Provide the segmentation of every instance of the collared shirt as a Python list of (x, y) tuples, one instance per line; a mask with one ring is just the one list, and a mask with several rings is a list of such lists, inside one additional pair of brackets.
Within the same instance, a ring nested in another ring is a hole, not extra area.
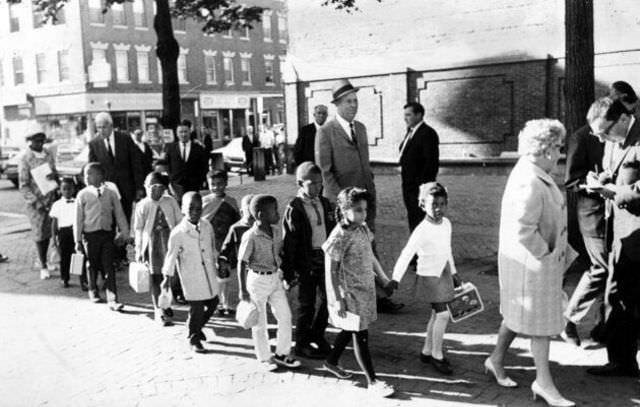
[(145, 151), (145, 143), (142, 141), (138, 142), (135, 136), (133, 134), (131, 137), (134, 143), (139, 149), (143, 154)]
[(53, 203), (50, 212), (50, 216), (57, 219), (58, 228), (72, 227), (75, 219), (75, 211), (76, 209), (75, 198), (71, 198), (68, 200), (63, 197)]
[(326, 232), (326, 228), (324, 216), (324, 208), (321, 201), (318, 197), (312, 199), (307, 196), (304, 192), (300, 191), (297, 196), (302, 200), (304, 209), (308, 217), (312, 232), (311, 239), (311, 245), (313, 249), (321, 249), (323, 244), (326, 240), (327, 237)]
[[(336, 118), (338, 122), (341, 126), (347, 135), (350, 140), (353, 141), (352, 137), (351, 136), (351, 127), (349, 122), (343, 118), (338, 114), (336, 114)], [(355, 122), (350, 122), (352, 123), (354, 123)]]
[(111, 149), (114, 159), (115, 157), (115, 152), (116, 154), (115, 145), (115, 136), (113, 131), (108, 137), (104, 139), (105, 147), (107, 150)]
[(615, 168), (620, 162), (625, 154), (625, 143), (630, 131), (636, 120), (635, 116), (631, 116), (628, 128), (627, 128), (625, 140), (619, 143), (610, 142), (610, 141), (605, 142), (605, 145), (603, 159), (603, 168), (613, 174), (619, 168)]
[(121, 204), (113, 190), (104, 186), (97, 188), (94, 186), (87, 186), (80, 191), (76, 198), (76, 209), (74, 225), (74, 235), (76, 242), (81, 241), (83, 233), (99, 231), (111, 231), (115, 216), (116, 223), (121, 234), (125, 236), (129, 236), (129, 228)]
[(402, 156), (402, 154), (405, 148), (408, 143), (413, 137), (418, 128), (425, 122), (421, 121), (408, 129), (408, 134), (403, 140), (401, 143), (400, 150), (400, 156)]
[(323, 127), (315, 121), (313, 122), (316, 130), (316, 132), (321, 128), (319, 127)]
[(185, 162), (188, 160), (190, 152), (191, 146), (191, 142), (189, 141), (185, 143), (179, 142), (179, 145), (180, 157), (182, 157)]
[(257, 222), (251, 228), (244, 233), (238, 252), (238, 259), (247, 263), (249, 269), (260, 272), (275, 272), (279, 269), (281, 262), (280, 254), (283, 246), (282, 233), (280, 227), (273, 225), (271, 226), (273, 237), (259, 229)]

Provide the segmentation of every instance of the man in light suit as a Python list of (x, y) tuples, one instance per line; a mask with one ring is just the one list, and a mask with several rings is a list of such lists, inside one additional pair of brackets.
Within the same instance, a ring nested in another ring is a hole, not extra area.
[(423, 106), (416, 102), (410, 102), (404, 106), (404, 116), (408, 129), (406, 134), (399, 147), (403, 198), (407, 211), (410, 232), (421, 222), (425, 215), (424, 211), (418, 206), (418, 194), (420, 185), (429, 182), (435, 181), (439, 167), (439, 138), (435, 130), (426, 124), (423, 120), (425, 110)]
[(112, 119), (109, 113), (101, 112), (96, 115), (95, 122), (97, 137), (89, 143), (89, 162), (100, 162), (105, 170), (105, 180), (115, 183), (121, 196), (121, 202), (128, 222), (131, 218), (133, 202), (144, 196), (143, 182), (145, 177), (137, 149), (130, 137), (125, 133), (114, 132)]
[(314, 162), (315, 158), (315, 140), (317, 131), (325, 122), (327, 118), (328, 110), (325, 105), (318, 105), (314, 107), (314, 122), (302, 127), (300, 131), (294, 147), (294, 159), (297, 166), (304, 162), (309, 161)]
[(610, 260), (610, 266), (605, 295), (608, 307), (605, 326), (605, 341), (607, 348), (608, 361), (606, 365), (588, 369), (588, 373), (601, 376), (622, 376), (639, 377), (637, 357), (638, 317), (640, 310), (640, 235), (640, 123), (621, 101), (605, 97), (593, 103), (588, 113), (587, 118), (593, 135), (606, 142), (603, 159), (604, 173), (597, 175), (592, 173), (587, 176), (587, 185), (600, 187), (594, 189), (607, 199), (607, 203), (613, 211), (613, 239)]
[[(332, 90), (333, 103), (337, 109), (337, 115), (318, 129), (315, 142), (315, 162), (321, 168), (323, 179), (323, 195), (334, 205), (338, 194), (345, 187), (353, 186), (366, 189), (371, 195), (372, 199), (368, 206), (366, 222), (370, 229), (375, 233), (376, 203), (376, 191), (369, 159), (368, 139), (365, 125), (358, 121), (354, 120), (358, 110), (358, 99), (356, 94), (359, 89), (354, 87), (347, 79), (337, 81)], [(379, 293), (378, 302), (378, 311), (383, 312), (395, 312), (405, 305), (395, 304), (388, 298)]]

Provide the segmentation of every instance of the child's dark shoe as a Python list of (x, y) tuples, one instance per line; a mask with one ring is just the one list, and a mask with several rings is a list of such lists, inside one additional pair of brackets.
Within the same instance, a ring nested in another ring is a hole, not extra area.
[(341, 367), (337, 365), (334, 365), (330, 363), (325, 361), (323, 365), (324, 368), (326, 369), (335, 376), (340, 379), (348, 379), (352, 377), (352, 374), (346, 371)]
[(301, 366), (301, 362), (287, 355), (274, 355), (273, 360), (277, 365), (282, 366), (288, 368), (297, 368)]
[(448, 360), (444, 359), (446, 358), (438, 359), (434, 358), (432, 355), (430, 364), (439, 372), (446, 375), (451, 375), (453, 372), (450, 366)]

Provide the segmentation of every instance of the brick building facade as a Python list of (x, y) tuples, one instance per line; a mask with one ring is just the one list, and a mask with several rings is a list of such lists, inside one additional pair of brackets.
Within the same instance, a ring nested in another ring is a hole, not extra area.
[[(537, 2), (514, 2), (503, 0), (478, 1), (468, 0), (453, 2), (437, 0), (426, 3), (416, 0), (386, 0), (380, 3), (370, 0), (358, 2), (360, 10), (350, 14), (320, 6), (311, 0), (300, 0), (289, 4), (290, 44), (285, 80), (285, 97), (287, 106), (287, 127), (289, 134), (297, 134), (297, 128), (311, 120), (312, 107), (318, 103), (329, 104), (332, 83), (339, 78), (351, 78), (354, 85), (361, 88), (359, 95), (360, 107), (358, 118), (368, 126), (372, 161), (396, 162), (398, 144), (406, 131), (402, 115), (402, 105), (411, 99), (421, 102), (426, 108), (426, 121), (440, 133), (442, 157), (493, 156), (516, 149), (518, 132), (527, 120), (542, 117), (564, 118), (564, 2), (560, 0), (544, 0)], [(596, 74), (596, 91), (599, 95), (610, 81), (622, 79), (640, 87), (640, 52), (632, 39), (640, 30), (630, 17), (640, 11), (640, 5), (627, 0), (598, 2), (595, 6)]]

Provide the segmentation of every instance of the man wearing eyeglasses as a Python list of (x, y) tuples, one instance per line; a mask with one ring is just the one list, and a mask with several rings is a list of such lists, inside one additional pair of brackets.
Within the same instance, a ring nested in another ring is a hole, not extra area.
[[(561, 337), (567, 342), (579, 347), (580, 341), (576, 325), (581, 324), (589, 314), (592, 307), (600, 304), (599, 321), (591, 332), (591, 338), (602, 343), (604, 331), (604, 311), (602, 305), (608, 271), (608, 247), (605, 235), (605, 201), (598, 193), (591, 193), (579, 187), (586, 182), (587, 174), (591, 171), (600, 172), (602, 168), (602, 160), (604, 152), (604, 142), (592, 135), (588, 124), (579, 129), (567, 139), (566, 175), (565, 182), (567, 190), (575, 193), (576, 206), (575, 210), (580, 236), (590, 260), (590, 268), (584, 272), (572, 295), (565, 313), (567, 322)], [(616, 81), (610, 85), (609, 97), (614, 100), (620, 100), (630, 113), (635, 111), (638, 99), (632, 87), (625, 81)], [(571, 241), (575, 245), (581, 242)]]
[(640, 165), (640, 123), (620, 100), (605, 97), (598, 100), (592, 104), (587, 116), (592, 135), (605, 142), (603, 161), (603, 172), (599, 174), (592, 172), (587, 175), (587, 185), (591, 191), (597, 192), (606, 199), (607, 211), (610, 207), (613, 212), (613, 238), (610, 259), (610, 267), (605, 296), (608, 308), (606, 317), (605, 338), (609, 364), (588, 369), (588, 373), (601, 376), (638, 376), (637, 350), (638, 323), (637, 319), (640, 302), (640, 176), (637, 170)]

